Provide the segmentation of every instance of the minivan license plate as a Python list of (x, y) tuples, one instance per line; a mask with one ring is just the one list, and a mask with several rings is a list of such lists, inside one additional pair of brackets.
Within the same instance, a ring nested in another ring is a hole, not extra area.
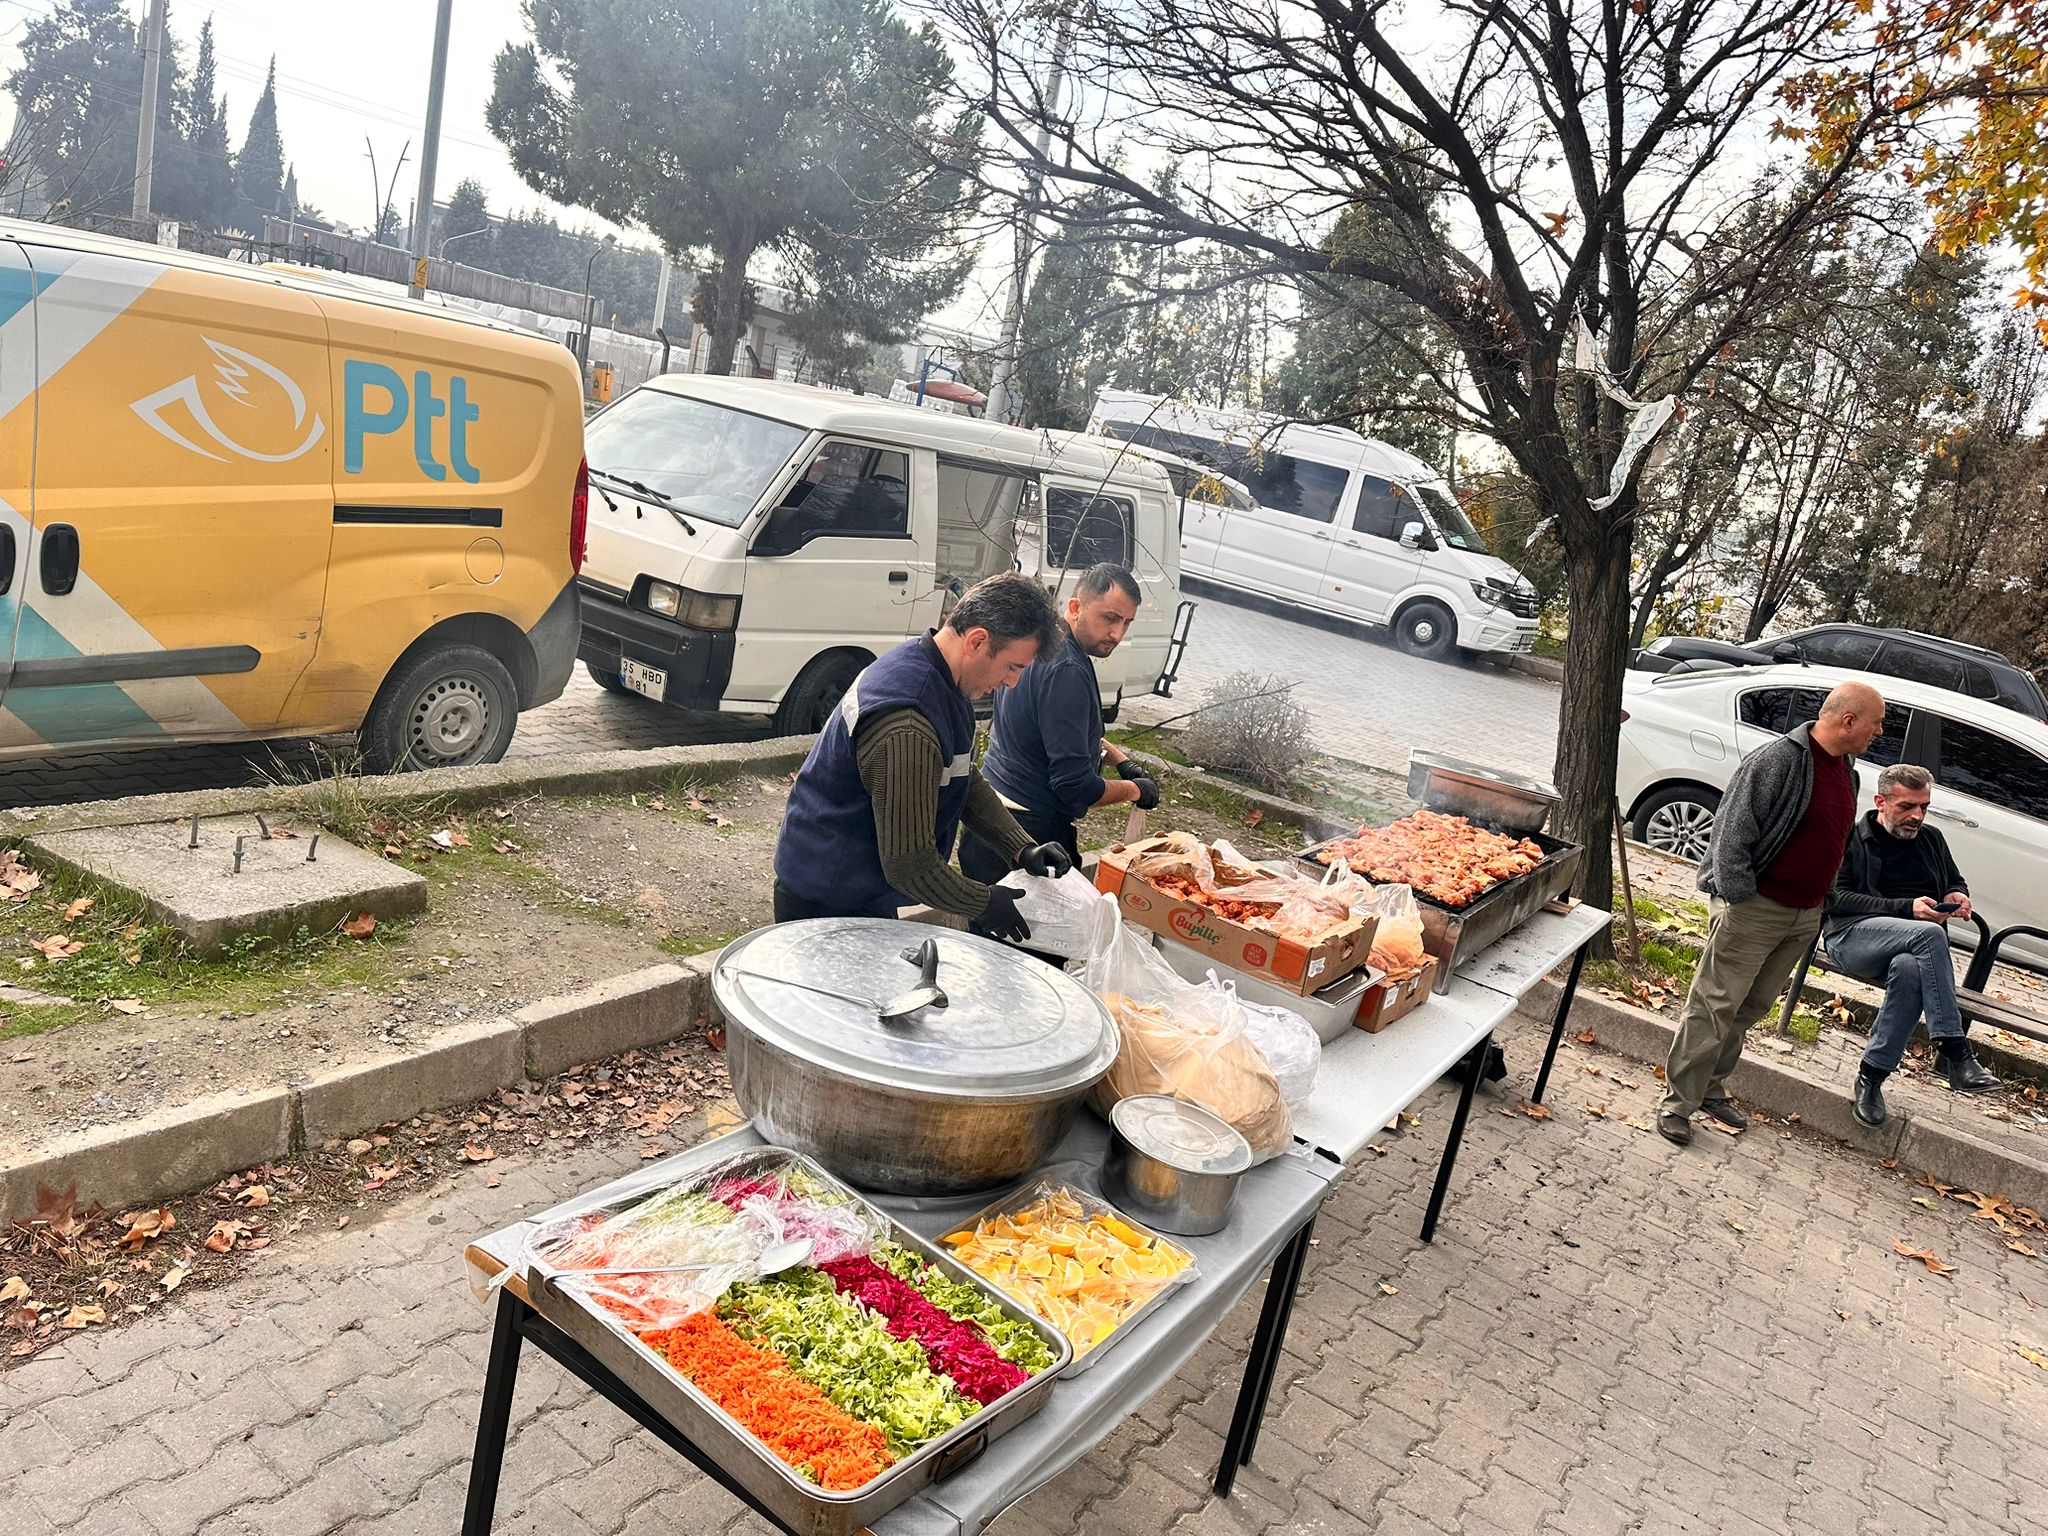
[(621, 677), (626, 686), (635, 692), (658, 701), (664, 699), (667, 677), (666, 670), (648, 666), (629, 658), (621, 658)]

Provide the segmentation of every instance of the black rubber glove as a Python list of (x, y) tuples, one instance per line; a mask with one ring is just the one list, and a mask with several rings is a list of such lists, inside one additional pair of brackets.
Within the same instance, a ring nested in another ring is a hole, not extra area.
[(1065, 847), (1056, 842), (1045, 842), (1025, 849), (1019, 858), (1018, 867), (1031, 875), (1054, 878), (1061, 877), (1073, 868), (1073, 860)]
[(1148, 776), (1140, 774), (1124, 775), (1125, 782), (1136, 784), (1140, 790), (1135, 803), (1136, 808), (1148, 811), (1158, 805), (1160, 797), (1159, 787), (1156, 781)]
[(991, 888), (986, 912), (969, 925), (972, 931), (983, 936), (1009, 943), (1021, 944), (1031, 936), (1029, 926), (1017, 910), (1015, 893), (999, 884)]
[(1127, 781), (1149, 776), (1145, 769), (1135, 759), (1127, 757), (1114, 766), (1118, 777)]

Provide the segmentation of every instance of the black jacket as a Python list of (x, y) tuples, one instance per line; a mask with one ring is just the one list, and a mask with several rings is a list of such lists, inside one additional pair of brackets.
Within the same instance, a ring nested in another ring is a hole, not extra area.
[[(1879, 826), (1875, 809), (1859, 817), (1848, 840), (1846, 851), (1824, 914), (1828, 931), (1839, 931), (1858, 919), (1875, 916), (1911, 917), (1912, 898), (1881, 895), (1877, 892), (1881, 866), (1878, 837), (1890, 837)], [(1953, 892), (1968, 892), (1967, 885), (1939, 830), (1924, 825), (1917, 837), (1905, 844), (1917, 857), (1925, 873), (1925, 888), (1918, 893), (1939, 900)]]

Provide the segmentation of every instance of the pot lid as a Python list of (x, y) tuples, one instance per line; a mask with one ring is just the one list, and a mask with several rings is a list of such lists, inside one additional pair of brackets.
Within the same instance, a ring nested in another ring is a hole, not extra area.
[[(712, 988), (729, 1024), (767, 1044), (841, 1076), (890, 1088), (991, 1101), (1041, 1097), (1084, 1088), (1101, 1078), (1115, 1058), (1119, 1036), (1107, 1009), (1073, 978), (1013, 948), (971, 934), (893, 919), (845, 916), (763, 927), (728, 946), (714, 967)], [(886, 1023), (874, 1007), (895, 998), (919, 984), (919, 965), (904, 955), (929, 940), (938, 946), (937, 983), (948, 999), (945, 1007), (926, 1007)], [(805, 987), (848, 995), (837, 998)]]
[(1164, 1095), (1137, 1095), (1118, 1101), (1111, 1113), (1112, 1125), (1136, 1150), (1183, 1172), (1198, 1174), (1235, 1174), (1249, 1168), (1252, 1155), (1248, 1142), (1234, 1127), (1203, 1107)]

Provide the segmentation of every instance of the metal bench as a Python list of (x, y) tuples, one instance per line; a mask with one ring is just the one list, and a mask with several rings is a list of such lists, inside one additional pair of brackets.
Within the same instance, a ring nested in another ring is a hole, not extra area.
[[(2013, 924), (1993, 934), (1985, 920), (1973, 911), (1971, 919), (1978, 931), (1978, 943), (1957, 994), (1960, 1010), (1966, 1022), (1981, 1022), (2037, 1042), (2048, 1043), (2048, 1019), (2018, 1009), (1991, 997), (1984, 992), (2001, 946), (2013, 936), (2026, 936), (2048, 941), (2048, 930), (2025, 924)], [(1801, 960), (1786, 994), (1780, 1020), (1781, 1032), (1787, 1029), (1811, 968), (1817, 959), (1827, 964), (1818, 934)], [(1830, 965), (1847, 976), (1855, 974)]]

